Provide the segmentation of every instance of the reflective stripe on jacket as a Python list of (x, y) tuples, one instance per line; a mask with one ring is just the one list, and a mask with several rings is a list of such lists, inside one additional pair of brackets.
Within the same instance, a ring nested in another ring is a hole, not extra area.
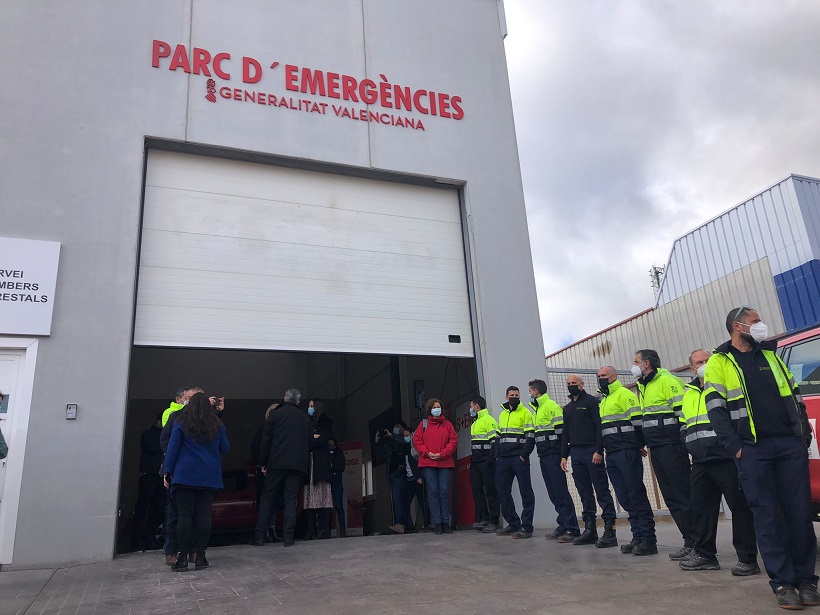
[[(731, 340), (718, 347), (706, 365), (705, 376), (706, 407), (710, 421), (722, 446), (733, 457), (746, 444), (754, 444), (757, 440), (751, 402), (746, 391), (745, 379), (741, 370), (731, 353)], [(781, 359), (764, 343), (760, 349), (767, 361), (777, 384), (779, 393), (784, 398), (788, 398), (785, 406), (789, 414), (789, 419), (795, 436), (809, 444), (812, 437), (804, 403), (792, 375)]]
[(535, 447), (534, 432), (534, 419), (531, 412), (524, 404), (520, 403), (514, 411), (510, 411), (508, 402), (501, 406), (502, 411), (498, 420), (499, 431), (498, 444), (498, 456), (520, 456), (527, 460)]
[(685, 385), (682, 408), (682, 416), (684, 423), (681, 429), (681, 438), (692, 457), (693, 463), (700, 463), (713, 460), (730, 459), (729, 455), (720, 444), (708, 416), (706, 405), (706, 395), (704, 390), (700, 388), (699, 381), (695, 380), (691, 383)]
[(494, 442), (499, 436), (498, 424), (487, 409), (483, 409), (478, 412), (477, 417), (470, 426), (471, 434), (471, 448), (472, 462), (478, 462), (494, 458)]
[(561, 454), (561, 437), (563, 429), (563, 409), (545, 393), (534, 402), (529, 405), (535, 415), (535, 444), (538, 456), (543, 456), (549, 454)]
[(646, 445), (650, 447), (676, 443), (680, 443), (681, 409), (684, 391), (684, 384), (680, 379), (664, 369), (658, 368), (651, 379), (646, 383), (643, 378), (638, 380), (637, 385), (642, 413), (642, 434)]
[(637, 397), (617, 380), (609, 384), (608, 393), (602, 397), (599, 408), (604, 446), (607, 453), (632, 448), (642, 448), (641, 424), (642, 414)]

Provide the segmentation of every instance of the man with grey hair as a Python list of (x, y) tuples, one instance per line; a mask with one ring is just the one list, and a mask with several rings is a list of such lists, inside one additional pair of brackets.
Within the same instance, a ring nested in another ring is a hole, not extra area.
[(259, 462), (265, 475), (265, 481), (258, 512), (258, 518), (254, 536), (249, 543), (254, 546), (264, 546), (268, 521), (276, 493), (282, 486), (284, 503), (283, 543), (286, 548), (294, 544), (294, 535), (298, 492), (301, 486), (308, 478), (311, 435), (311, 424), (307, 413), (298, 407), (302, 395), (295, 387), (287, 390), (283, 397), (284, 403), (268, 416), (265, 423), (260, 445)]

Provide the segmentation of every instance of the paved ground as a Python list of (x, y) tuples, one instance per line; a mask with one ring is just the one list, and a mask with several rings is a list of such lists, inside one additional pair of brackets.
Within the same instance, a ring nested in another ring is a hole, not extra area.
[[(174, 573), (160, 563), (160, 552), (128, 554), (108, 563), (53, 570), (0, 572), (0, 614), (209, 614), (312, 614), (322, 612), (340, 615), (359, 613), (397, 614), (554, 613), (578, 615), (670, 613), (778, 613), (764, 574), (744, 579), (732, 577), (728, 569), (735, 563), (729, 522), (723, 521), (719, 531), (722, 571), (682, 572), (666, 555), (680, 543), (672, 524), (658, 524), (660, 555), (640, 558), (620, 554), (618, 550), (557, 544), (543, 539), (544, 530), (537, 531), (537, 538), (523, 541), (484, 535), (467, 529), (440, 537), (430, 534), (339, 539), (301, 543), (285, 550), (280, 543), (259, 548), (247, 546), (217, 547), (208, 551), (212, 567), (201, 572)], [(625, 540), (628, 530), (619, 525), (619, 537)]]

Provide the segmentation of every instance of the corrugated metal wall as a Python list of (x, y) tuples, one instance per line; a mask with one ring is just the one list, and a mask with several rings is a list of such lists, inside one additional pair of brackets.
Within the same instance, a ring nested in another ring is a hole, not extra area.
[(796, 268), (775, 276), (774, 280), (787, 330), (792, 331), (812, 325), (820, 321), (820, 261), (815, 259)]
[[(790, 176), (685, 235), (674, 242), (665, 271), (662, 287), (656, 305), (664, 305), (767, 256), (771, 266), (770, 277), (790, 270), (812, 260), (814, 254), (809, 237), (817, 238), (820, 224), (818, 180)], [(800, 206), (804, 195), (813, 195), (816, 199), (811, 220), (807, 219), (809, 206)], [(809, 223), (812, 233), (806, 232)]]
[(756, 308), (768, 325), (771, 336), (786, 331), (768, 259), (764, 257), (693, 292), (586, 340), (547, 357), (547, 367), (594, 369), (610, 364), (621, 370), (629, 369), (632, 364), (635, 350), (650, 347), (658, 351), (664, 367), (674, 368), (686, 365), (691, 351), (700, 348), (711, 349), (729, 339), (725, 327), (725, 317), (731, 308), (744, 305)]
[(793, 183), (807, 231), (812, 253), (814, 259), (820, 259), (820, 180), (801, 176), (792, 176)]

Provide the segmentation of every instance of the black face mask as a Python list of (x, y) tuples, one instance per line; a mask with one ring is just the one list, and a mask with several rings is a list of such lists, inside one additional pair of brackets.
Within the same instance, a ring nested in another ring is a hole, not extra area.
[(518, 398), (512, 398), (508, 401), (511, 410), (515, 410), (518, 406), (520, 403), (520, 399)]
[(569, 385), (568, 384), (567, 389), (570, 395), (574, 397), (579, 395), (581, 390), (578, 385)]
[(598, 381), (600, 391), (604, 394), (608, 394), (609, 390), (609, 383), (608, 379), (604, 378), (599, 378)]

